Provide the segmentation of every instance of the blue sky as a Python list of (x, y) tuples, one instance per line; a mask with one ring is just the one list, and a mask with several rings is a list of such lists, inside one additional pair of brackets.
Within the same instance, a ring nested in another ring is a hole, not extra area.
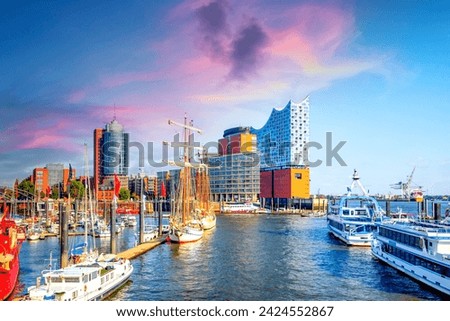
[[(182, 120), (185, 111), (206, 134), (198, 138), (203, 142), (218, 140), (227, 128), (239, 125), (263, 126), (273, 108), (285, 106), (290, 99), (297, 102), (310, 94), (311, 112), (311, 139), (325, 145), (326, 132), (332, 132), (334, 144), (347, 141), (339, 153), (348, 165), (320, 166), (312, 169), (311, 191), (342, 194), (348, 184), (354, 168), (358, 170), (366, 187), (373, 193), (398, 193), (388, 185), (403, 180), (416, 167), (413, 182), (433, 194), (450, 194), (449, 100), (450, 3), (427, 1), (202, 1), (59, 1), (55, 2), (13, 1), (2, 3), (0, 13), (0, 116), (0, 185), (10, 185), (17, 178), (22, 179), (31, 174), (32, 169), (53, 162), (71, 163), (82, 172), (84, 142), (92, 149), (92, 131), (110, 121), (115, 113), (134, 141), (159, 143), (172, 137), (176, 129), (167, 125), (167, 119)], [(312, 151), (311, 158), (326, 158), (322, 151)], [(131, 173), (138, 173), (137, 160), (132, 159)], [(156, 170), (147, 165), (145, 169), (149, 174)]]

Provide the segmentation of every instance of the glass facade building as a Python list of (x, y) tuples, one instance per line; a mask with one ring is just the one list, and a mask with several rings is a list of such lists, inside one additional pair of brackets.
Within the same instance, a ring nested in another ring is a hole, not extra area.
[(260, 187), (260, 168), (257, 153), (239, 153), (220, 156), (213, 156), (208, 158), (209, 171), (210, 177), (210, 184), (213, 201), (223, 201), (227, 202), (234, 201), (256, 201), (259, 199)]
[[(127, 176), (129, 167), (129, 134), (124, 132), (123, 126), (114, 118), (111, 122), (106, 125), (104, 129), (99, 128), (94, 130), (94, 186), (97, 195), (100, 189), (100, 186), (104, 178), (113, 176), (115, 174), (122, 176)], [(103, 186), (103, 189), (108, 188), (108, 186)]]
[(102, 142), (102, 176), (108, 176), (116, 174), (119, 175), (128, 175), (129, 159), (128, 154), (129, 134), (124, 132), (123, 126), (114, 119), (111, 123), (107, 124), (103, 133)]
[(302, 167), (305, 165), (304, 160), (304, 149), (309, 139), (309, 113), (310, 109), (308, 96), (304, 100), (299, 103), (295, 103), (291, 101), (282, 109), (273, 109), (271, 114), (265, 125), (260, 129), (251, 128), (249, 131), (257, 136), (257, 146), (261, 159), (261, 170), (284, 167)]

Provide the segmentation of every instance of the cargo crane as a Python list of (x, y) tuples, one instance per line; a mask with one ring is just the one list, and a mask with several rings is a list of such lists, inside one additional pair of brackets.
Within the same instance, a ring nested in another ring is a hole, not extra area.
[(391, 188), (396, 189), (400, 189), (402, 194), (402, 197), (409, 200), (422, 201), (423, 197), (423, 193), (421, 189), (421, 186), (413, 188), (412, 185), (412, 181), (413, 175), (415, 171), (415, 167), (414, 167), (411, 173), (407, 178), (407, 181), (405, 182), (400, 181), (400, 182), (393, 184), (390, 185)]

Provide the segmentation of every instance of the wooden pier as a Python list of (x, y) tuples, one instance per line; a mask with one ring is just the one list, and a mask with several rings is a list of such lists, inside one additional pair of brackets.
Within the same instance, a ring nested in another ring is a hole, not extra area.
[(116, 255), (120, 258), (128, 259), (130, 260), (135, 258), (145, 253), (163, 243), (166, 242), (166, 236), (162, 236), (162, 237), (156, 239), (149, 242), (142, 243), (134, 247), (119, 253)]

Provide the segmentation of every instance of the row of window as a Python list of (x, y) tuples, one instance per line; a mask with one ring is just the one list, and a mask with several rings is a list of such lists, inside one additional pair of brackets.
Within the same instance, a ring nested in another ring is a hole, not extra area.
[(438, 274), (443, 275), (450, 278), (450, 268), (446, 266), (428, 260), (417, 256), (413, 254), (387, 244), (383, 244), (382, 251), (390, 254), (400, 259), (416, 266), (420, 266)]
[(392, 230), (387, 228), (381, 227), (379, 229), (379, 235), (395, 241), (418, 249), (422, 249), (421, 244), (420, 237)]
[(343, 230), (343, 224), (332, 220), (330, 220), (329, 219), (328, 224), (337, 229), (341, 231)]

